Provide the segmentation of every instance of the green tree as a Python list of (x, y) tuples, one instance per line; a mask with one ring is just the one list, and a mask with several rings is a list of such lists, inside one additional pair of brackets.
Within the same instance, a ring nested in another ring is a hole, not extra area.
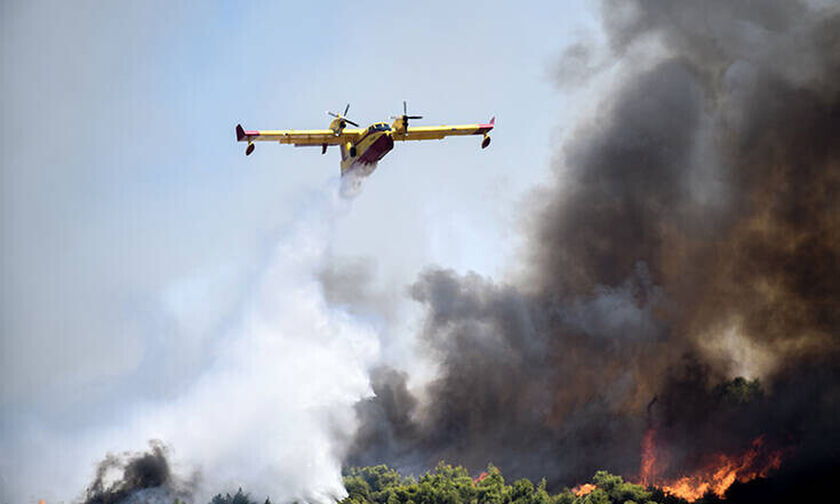
[(576, 501), (577, 497), (572, 493), (570, 489), (564, 488), (562, 491), (555, 495), (551, 496), (551, 500), (550, 504), (572, 504)]
[(488, 464), (486, 471), (486, 476), (476, 484), (477, 494), (477, 504), (504, 504), (506, 501), (506, 491), (505, 482), (500, 470), (492, 464)]
[(607, 492), (600, 488), (596, 488), (589, 493), (583, 496), (578, 498), (576, 502), (580, 504), (613, 504)]
[(217, 494), (210, 502), (210, 504), (257, 504), (256, 502), (251, 500), (249, 494), (244, 492), (243, 492), (241, 486), (233, 496), (227, 492), (224, 497), (220, 494)]
[(651, 497), (651, 492), (647, 491), (643, 486), (625, 482), (621, 476), (613, 475), (605, 471), (598, 471), (592, 479), (593, 484), (607, 493), (611, 501), (618, 504), (630, 501), (634, 503), (638, 503), (647, 502)]
[(349, 494), (345, 501), (346, 502), (363, 503), (368, 502), (372, 502), (370, 485), (361, 477), (356, 475), (344, 477), (344, 485)]
[(542, 478), (534, 492), (532, 503), (537, 504), (551, 504), (551, 499), (546, 489), (547, 484), (545, 478)]

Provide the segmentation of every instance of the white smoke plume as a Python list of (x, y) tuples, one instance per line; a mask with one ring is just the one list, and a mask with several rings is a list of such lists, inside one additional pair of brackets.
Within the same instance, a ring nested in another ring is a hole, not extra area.
[(44, 458), (26, 457), (21, 464), (0, 467), (4, 479), (0, 502), (25, 502), (29, 499), (47, 497), (57, 500), (85, 499), (79, 494), (91, 480), (96, 463), (108, 453), (145, 449), (149, 440), (161, 440), (168, 448), (172, 472), (180, 478), (198, 482), (190, 502), (205, 502), (216, 493), (244, 488), (259, 500), (269, 497), (275, 502), (295, 500), (319, 503), (333, 502), (346, 494), (341, 481), (341, 462), (345, 449), (356, 428), (354, 404), (372, 394), (367, 373), (380, 351), (374, 326), (325, 300), (318, 276), (329, 256), (334, 224), (350, 211), (352, 201), (339, 196), (339, 182), (335, 180), (311, 198), (287, 228), (282, 230), (275, 246), (233, 315), (229, 331), (213, 340), (211, 363), (181, 390), (163, 399), (114, 405), (124, 410), (120, 422), (105, 428), (89, 429), (82, 433), (39, 432), (30, 438), (18, 437), (18, 453), (29, 447), (43, 450)]

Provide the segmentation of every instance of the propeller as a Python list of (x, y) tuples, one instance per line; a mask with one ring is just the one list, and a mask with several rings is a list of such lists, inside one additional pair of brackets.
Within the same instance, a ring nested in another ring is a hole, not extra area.
[(422, 119), (424, 116), (415, 115), (411, 115), (411, 116), (407, 114), (407, 103), (404, 99), (403, 103), (404, 113), (400, 116), (391, 116), (391, 119), (402, 119), (404, 127), (408, 129), (409, 119)]
[(329, 111), (327, 113), (328, 115), (342, 120), (347, 123), (357, 127), (360, 127), (357, 123), (347, 118), (346, 115), (348, 113), (350, 104), (348, 103), (343, 114), (337, 114), (333, 112)]

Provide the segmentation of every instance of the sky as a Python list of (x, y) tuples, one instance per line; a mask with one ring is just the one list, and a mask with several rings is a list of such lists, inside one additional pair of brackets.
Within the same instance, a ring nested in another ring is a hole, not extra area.
[[(532, 3), (312, 3), (5, 2), (0, 6), (3, 101), (0, 196), (0, 325), (0, 502), (34, 502), (43, 497), (70, 501), (80, 495), (106, 451), (144, 450), (148, 432), (173, 432), (172, 419), (201, 414), (218, 386), (234, 396), (267, 380), (290, 381), (277, 392), (249, 392), (251, 414), (267, 413), (253, 403), (286, 400), (294, 391), (324, 397), (341, 382), (342, 397), (327, 406), (346, 432), (352, 431), (352, 420), (344, 418), (354, 401), (369, 393), (364, 370), (384, 361), (415, 367), (409, 286), (426, 266), (434, 265), (502, 280), (516, 272), (524, 216), (533, 191), (551, 178), (551, 162), (578, 117), (590, 111), (597, 88), (558, 88), (555, 73), (562, 49), (580, 38), (600, 37), (598, 15), (592, 1)], [(327, 110), (339, 111), (350, 102), (349, 117), (363, 125), (399, 113), (404, 99), (425, 125), (482, 122), (497, 117), (492, 146), (481, 151), (477, 137), (396, 145), (352, 202), (330, 199), (339, 173), (338, 153), (263, 144), (247, 159), (232, 130), (238, 122), (248, 129), (323, 128), (328, 124)], [(270, 359), (253, 357), (253, 348), (276, 352), (273, 341), (289, 341), (328, 377), (331, 359), (352, 354), (358, 366), (345, 375), (311, 380), (271, 369)], [(211, 456), (197, 452), (205, 438), (183, 435), (184, 458), (218, 466), (214, 473), (239, 482), (218, 460), (239, 456), (235, 449)], [(329, 277), (357, 275), (363, 299), (351, 310), (339, 307), (347, 293), (329, 292)], [(317, 327), (311, 340), (286, 326), (295, 315)], [(312, 462), (329, 466), (325, 477), (335, 479), (334, 452)], [(288, 494), (309, 496), (306, 480)], [(268, 459), (258, 470), (287, 471)], [(299, 433), (317, 439), (327, 427)], [(259, 436), (242, 435), (243, 444), (259, 443)], [(330, 338), (332, 333), (350, 335), (339, 345)], [(234, 368), (236, 379), (218, 378)], [(244, 378), (251, 362), (258, 373)]]

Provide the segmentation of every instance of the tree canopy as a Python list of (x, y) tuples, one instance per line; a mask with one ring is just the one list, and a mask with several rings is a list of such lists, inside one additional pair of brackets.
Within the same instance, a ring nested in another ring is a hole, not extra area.
[(349, 494), (340, 504), (643, 504), (654, 503), (652, 493), (640, 485), (625, 482), (621, 476), (613, 475), (605, 471), (598, 471), (592, 478), (593, 489), (577, 494), (567, 488), (553, 495), (548, 493), (544, 479), (535, 484), (527, 479), (520, 479), (508, 484), (499, 469), (491, 464), (477, 478), (472, 478), (464, 467), (451, 465), (440, 462), (433, 471), (429, 471), (417, 479), (406, 477), (384, 465), (356, 468), (350, 468), (345, 471), (344, 482)]

